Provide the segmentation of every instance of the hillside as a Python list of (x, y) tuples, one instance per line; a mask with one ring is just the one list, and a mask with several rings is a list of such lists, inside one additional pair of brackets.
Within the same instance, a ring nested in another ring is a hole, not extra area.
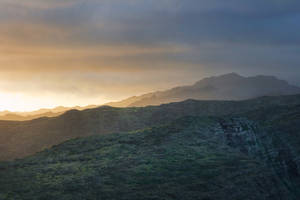
[(13, 121), (26, 121), (35, 119), (43, 117), (55, 117), (60, 115), (64, 113), (65, 112), (60, 112), (54, 113), (50, 112), (46, 112), (46, 113), (37, 114), (33, 115), (19, 115), (14, 113), (10, 113), (0, 116), (0, 120), (6, 121), (4, 120)]
[(263, 97), (251, 100), (241, 101), (204, 101), (188, 100), (183, 102), (167, 104), (159, 106), (153, 106), (137, 108), (116, 108), (105, 106), (93, 109), (84, 110), (84, 111), (71, 110), (60, 116), (52, 118), (42, 118), (30, 121), (19, 122), (13, 121), (0, 121), (0, 160), (10, 160), (30, 155), (70, 139), (100, 134), (105, 134), (117, 132), (131, 131), (146, 128), (164, 123), (168, 123), (178, 118), (186, 116), (219, 116), (231, 114), (236, 114), (258, 109), (270, 107), (276, 105), (296, 105), (300, 104), (300, 95), (292, 96), (268, 97)]
[(56, 107), (52, 109), (40, 109), (35, 111), (23, 112), (19, 112), (1, 111), (0, 114), (0, 120), (19, 121), (24, 121), (31, 120), (43, 117), (53, 117), (58, 116), (66, 112), (66, 111), (74, 109), (79, 110), (83, 110), (88, 109), (95, 108), (98, 106), (92, 105), (88, 106), (82, 107), (79, 106), (71, 107), (64, 107), (62, 106)]
[(234, 73), (232, 73), (214, 77), (206, 78), (195, 83), (194, 85), (178, 87), (169, 90), (150, 93), (144, 95), (131, 97), (119, 102), (114, 102), (106, 104), (115, 107), (138, 107), (152, 105), (158, 105), (166, 103), (183, 101), (187, 99), (206, 100), (243, 100), (255, 98), (263, 96), (272, 96), (285, 95), (300, 94), (300, 88), (289, 84), (289, 83), (272, 76), (264, 76), (244, 77)]
[(238, 200), (250, 199), (257, 200), (297, 200), (300, 196), (300, 164), (299, 160), (300, 146), (300, 106), (292, 106), (275, 106), (238, 114), (214, 117), (205, 117), (187, 116), (159, 126), (135, 131), (94, 136), (71, 140), (25, 159), (12, 162), (1, 163), (0, 174), (0, 199), (6, 200), (11, 199), (57, 199), (61, 200), (104, 199), (140, 199), (175, 200), (173, 199)]

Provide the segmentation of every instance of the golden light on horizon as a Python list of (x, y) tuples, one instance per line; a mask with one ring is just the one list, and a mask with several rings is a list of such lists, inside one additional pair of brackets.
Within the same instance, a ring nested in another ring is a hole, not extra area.
[(4, 93), (0, 93), (0, 103), (1, 101), (0, 107), (0, 111), (8, 110), (11, 111), (28, 111), (36, 109), (34, 105), (26, 105), (26, 103), (23, 99), (21, 94), (14, 94)]
[[(150, 1), (143, 1), (133, 0), (129, 2), (118, 0), (114, 1), (78, 0), (29, 0), (25, 1), (15, 0), (0, 0), (0, 110), (27, 111), (60, 106), (80, 106), (94, 104), (99, 105), (111, 101), (118, 101), (129, 97), (183, 85), (188, 85), (208, 76), (237, 72), (241, 74), (254, 75), (262, 74), (278, 76), (300, 86), (299, 54), (294, 44), (298, 39), (297, 31), (293, 31), (298, 24), (298, 19), (283, 18), (282, 23), (288, 19), (285, 29), (276, 26), (278, 19), (272, 23), (266, 23), (263, 34), (256, 34), (250, 31), (248, 24), (236, 19), (233, 15), (226, 15), (234, 11), (218, 13), (221, 7), (209, 1), (203, 6), (203, 1), (194, 1), (164, 0), (157, 4), (151, 5)], [(266, 20), (251, 23), (251, 30), (260, 30), (262, 23)], [(256, 14), (250, 21), (266, 15), (257, 15), (257, 9), (250, 6)], [(237, 12), (239, 17), (243, 12), (245, 4), (241, 3), (242, 12)], [(232, 27), (228, 27), (230, 20), (232, 20)], [(199, 6), (189, 5), (190, 1)], [(226, 3), (225, 9), (229, 8)]]
[(95, 104), (96, 101), (100, 105), (105, 103), (109, 101), (104, 99), (100, 97), (87, 99), (84, 99), (85, 101), (79, 98), (75, 98), (69, 95), (70, 96), (55, 96), (54, 94), (50, 94), (41, 96), (37, 96), (27, 95), (19, 93), (0, 93), (0, 111), (23, 112), (28, 112), (38, 110), (44, 108), (49, 109), (54, 108), (58, 106), (72, 107), (75, 106), (85, 106)]

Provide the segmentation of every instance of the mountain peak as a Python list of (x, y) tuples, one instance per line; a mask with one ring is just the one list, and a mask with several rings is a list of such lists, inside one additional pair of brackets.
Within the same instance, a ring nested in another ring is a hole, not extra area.
[(193, 85), (196, 86), (203, 83), (208, 83), (218, 80), (238, 80), (246, 78), (236, 73), (232, 72), (232, 73), (225, 74), (217, 76), (213, 76), (202, 79), (198, 81)]
[(138, 107), (152, 105), (158, 105), (166, 103), (182, 101), (187, 99), (206, 100), (241, 100), (250, 99), (262, 96), (276, 96), (285, 95), (300, 94), (300, 88), (295, 86), (291, 85), (286, 81), (281, 80), (273, 76), (267, 76), (263, 75), (255, 76), (245, 77), (233, 72), (231, 73), (205, 78), (197, 82), (193, 85), (182, 87), (177, 87), (169, 90), (142, 95), (112, 104), (107, 104), (112, 106), (129, 107)]
[(237, 73), (233, 72), (232, 73), (224, 74), (220, 76), (219, 77), (219, 78), (224, 77), (237, 78), (246, 78), (242, 76)]

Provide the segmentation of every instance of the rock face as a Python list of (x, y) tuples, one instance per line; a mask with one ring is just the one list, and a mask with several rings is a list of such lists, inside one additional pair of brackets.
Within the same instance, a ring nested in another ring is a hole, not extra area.
[[(243, 153), (262, 161), (270, 170), (273, 174), (273, 178), (277, 181), (274, 187), (282, 194), (289, 196), (290, 199), (296, 199), (300, 197), (300, 173), (299, 150), (299, 146), (293, 146), (300, 143), (299, 139), (295, 141), (285, 134), (288, 129), (282, 129), (279, 124), (272, 126), (264, 126), (268, 123), (274, 123), (272, 119), (274, 116), (269, 116), (267, 120), (262, 123), (249, 120), (246, 118), (237, 118), (221, 119), (219, 123), (220, 126), (216, 126), (216, 132), (223, 137), (224, 143), (234, 148), (238, 149)], [(289, 132), (298, 138), (299, 138), (300, 128), (299, 124), (293, 128), (293, 132)], [(298, 105), (292, 112), (298, 116), (295, 120), (300, 122), (300, 110)], [(280, 118), (282, 113), (277, 112), (275, 116), (278, 118), (276, 121), (280, 119), (291, 125), (293, 122), (288, 119), (284, 119)], [(289, 114), (285, 109), (285, 115)]]
[(261, 148), (259, 141), (256, 134), (257, 130), (258, 129), (256, 124), (255, 123), (244, 118), (232, 118), (228, 119), (221, 119), (219, 123), (219, 125), (220, 125), (216, 131), (223, 136), (223, 139), (226, 144), (234, 148), (238, 148), (242, 153), (255, 156), (259, 155)]
[(274, 96), (285, 95), (300, 94), (300, 88), (289, 84), (286, 81), (280, 80), (272, 76), (264, 76), (244, 77), (232, 72), (231, 74), (226, 74), (221, 76), (206, 78), (195, 83), (194, 85), (188, 86), (177, 87), (169, 90), (151, 93), (140, 96), (128, 98), (123, 101), (111, 103), (107, 104), (116, 107), (124, 107), (158, 105), (166, 103), (182, 101), (187, 99), (206, 100), (242, 100), (264, 96)]

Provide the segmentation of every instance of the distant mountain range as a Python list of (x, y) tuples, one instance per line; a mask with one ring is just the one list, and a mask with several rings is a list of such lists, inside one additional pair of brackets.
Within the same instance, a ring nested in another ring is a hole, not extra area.
[(45, 109), (45, 108), (30, 112), (16, 112), (4, 111), (0, 112), (0, 120), (19, 121), (23, 121), (35, 119), (43, 117), (53, 117), (58, 116), (69, 110), (75, 109), (78, 110), (83, 110), (98, 107), (95, 105), (88, 105), (90, 106), (79, 107), (81, 106), (69, 107), (64, 107), (62, 106), (56, 107), (52, 109)]
[(187, 86), (176, 87), (169, 90), (150, 93), (139, 96), (131, 97), (122, 101), (109, 103), (107, 105), (115, 107), (139, 107), (151, 105), (158, 105), (166, 103), (183, 101), (187, 99), (204, 100), (242, 100), (265, 96), (274, 96), (285, 95), (300, 94), (300, 87), (294, 86), (285, 81), (277, 79), (276, 77), (270, 76), (262, 76), (264, 75), (249, 77), (244, 77), (234, 73), (227, 74), (203, 79), (197, 82), (193, 85)]
[[(277, 79), (276, 77), (259, 75), (261, 76), (245, 77), (241, 76), (235, 73), (226, 74), (203, 79), (195, 83), (194, 85), (177, 87), (168, 90), (149, 93), (139, 96), (134, 96), (118, 102), (111, 102), (104, 105), (115, 107), (142, 107), (152, 105), (159, 105), (167, 103), (184, 101), (188, 99), (203, 100), (243, 100), (255, 98), (263, 96), (274, 96), (287, 95), (300, 94), (300, 87), (294, 86), (285, 81)], [(35, 119), (43, 117), (55, 117), (60, 115), (69, 110), (81, 110), (99, 107), (99, 105), (90, 105), (83, 107), (78, 106), (74, 107), (65, 107), (61, 106), (51, 109), (42, 109), (31, 112), (14, 112), (4, 111), (0, 112), (0, 120), (23, 121)]]
[(47, 112), (39, 114), (33, 115), (19, 115), (12, 112), (8, 112), (10, 113), (0, 116), (0, 120), (17, 121), (25, 121), (39, 118), (46, 117), (53, 117), (58, 116), (64, 113), (65, 112), (59, 112), (55, 113), (51, 112)]

